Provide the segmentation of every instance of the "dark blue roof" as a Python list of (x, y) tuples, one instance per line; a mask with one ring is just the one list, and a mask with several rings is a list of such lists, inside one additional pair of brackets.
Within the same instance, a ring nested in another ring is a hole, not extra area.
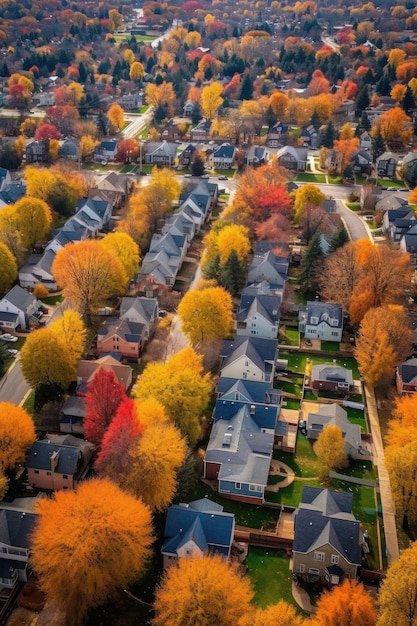
[(73, 475), (76, 473), (78, 461), (81, 453), (79, 448), (51, 443), (48, 441), (36, 441), (31, 447), (28, 453), (27, 463), (26, 464), (28, 468), (34, 469), (51, 470), (51, 458), (54, 453), (58, 453), (58, 461), (55, 472), (59, 474)]
[(217, 391), (219, 398), (227, 394), (227, 399), (231, 400), (246, 401), (251, 404), (253, 403), (270, 404), (280, 404), (281, 398), (281, 391), (277, 389), (271, 388), (270, 383), (261, 381), (254, 381), (238, 379), (222, 376), (218, 379), (217, 387)]
[(37, 515), (30, 513), (23, 513), (19, 511), (3, 509), (0, 512), (0, 542), (10, 546), (25, 548), (29, 547), (30, 536), (34, 528)]
[(237, 414), (239, 410), (246, 406), (250, 407), (250, 411), (251, 417), (257, 425), (261, 428), (275, 429), (275, 427), (278, 415), (278, 407), (273, 405), (259, 404), (253, 404), (249, 406), (247, 402), (231, 401), (229, 400), (217, 399), (213, 415), (213, 419), (216, 421), (221, 419), (224, 420), (230, 420)]

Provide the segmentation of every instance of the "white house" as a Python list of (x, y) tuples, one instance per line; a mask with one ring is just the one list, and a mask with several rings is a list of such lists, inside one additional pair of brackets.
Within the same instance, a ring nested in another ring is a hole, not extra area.
[(341, 342), (343, 330), (343, 310), (341, 305), (327, 302), (322, 302), (312, 301), (307, 303), (306, 309), (299, 312), (299, 331), (304, 334), (304, 337), (310, 339), (318, 339), (326, 341), (330, 341)]
[(18, 327), (26, 330), (29, 326), (29, 319), (38, 309), (36, 297), (18, 285), (15, 285), (0, 301), (0, 326), (6, 329), (10, 329), (14, 330)]

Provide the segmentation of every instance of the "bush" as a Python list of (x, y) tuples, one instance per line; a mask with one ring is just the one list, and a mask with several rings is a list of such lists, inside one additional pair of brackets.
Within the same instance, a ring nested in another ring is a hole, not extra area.
[(43, 285), (39, 283), (34, 287), (33, 291), (33, 295), (38, 299), (43, 299), (48, 298), (50, 294), (49, 293), (48, 289)]

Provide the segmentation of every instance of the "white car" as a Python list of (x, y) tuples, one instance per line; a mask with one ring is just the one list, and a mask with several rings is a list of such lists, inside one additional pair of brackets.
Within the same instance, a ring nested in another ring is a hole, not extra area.
[(18, 352), (18, 350), (14, 349), (8, 349), (8, 353), (10, 357), (14, 357), (13, 358), (17, 356)]
[(18, 341), (18, 337), (15, 336), (10, 334), (4, 334), (0, 336), (0, 338), (1, 340), (11, 342), (16, 342)]

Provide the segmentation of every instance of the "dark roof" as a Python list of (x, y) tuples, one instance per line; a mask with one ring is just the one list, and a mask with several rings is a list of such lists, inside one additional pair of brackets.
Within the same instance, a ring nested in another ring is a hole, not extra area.
[(239, 357), (246, 354), (250, 360), (262, 367), (268, 362), (275, 362), (277, 351), (278, 342), (274, 339), (259, 338), (255, 337), (236, 336), (233, 342), (227, 341), (223, 341), (221, 356), (226, 357), (223, 366)]
[(217, 385), (217, 393), (220, 399), (225, 395), (225, 399), (232, 400), (245, 401), (251, 404), (271, 404), (279, 405), (281, 401), (281, 391), (270, 387), (270, 383), (261, 381), (254, 381), (244, 380), (220, 376)]
[(34, 528), (37, 515), (30, 513), (25, 513), (18, 511), (3, 509), (0, 512), (0, 542), (10, 546), (25, 548), (29, 548), (30, 536)]
[(71, 445), (65, 445), (65, 443), (58, 443), (47, 440), (36, 441), (29, 450), (26, 466), (32, 469), (51, 470), (51, 458), (55, 453), (58, 461), (54, 472), (60, 474), (65, 474), (74, 476), (77, 470), (78, 461), (82, 456), (82, 452), (81, 448), (85, 447), (86, 443), (82, 440), (74, 437), (69, 438), (67, 437), (61, 438), (62, 442), (71, 441)]
[(19, 309), (25, 312), (37, 299), (30, 293), (18, 285), (15, 285), (5, 296), (6, 299)]
[(231, 145), (223, 144), (218, 149), (214, 151), (213, 157), (216, 158), (233, 158), (235, 151), (235, 147)]
[(280, 317), (280, 309), (282, 297), (277, 295), (242, 295), (241, 299), (241, 303), (236, 317), (237, 321), (245, 321), (249, 316), (260, 315), (272, 324), (278, 324)]
[[(317, 325), (323, 322), (332, 328), (343, 328), (343, 310), (342, 305), (334, 303), (315, 301), (308, 301), (306, 309), (307, 315), (306, 323), (310, 325)], [(314, 322), (311, 320), (314, 319)]]
[(115, 335), (130, 343), (137, 343), (141, 341), (144, 329), (144, 324), (141, 323), (131, 322), (125, 319), (107, 319), (98, 332), (98, 337), (102, 339), (110, 335)]
[(246, 401), (225, 400), (221, 398), (217, 400), (213, 413), (213, 419), (216, 421), (220, 419), (223, 420), (231, 420), (242, 408), (251, 406), (250, 411), (251, 419), (261, 428), (275, 429), (279, 407), (275, 405), (257, 404), (248, 405)]
[(398, 374), (401, 376), (403, 383), (407, 384), (414, 383), (417, 377), (417, 358), (413, 358), (401, 363), (398, 367)]

